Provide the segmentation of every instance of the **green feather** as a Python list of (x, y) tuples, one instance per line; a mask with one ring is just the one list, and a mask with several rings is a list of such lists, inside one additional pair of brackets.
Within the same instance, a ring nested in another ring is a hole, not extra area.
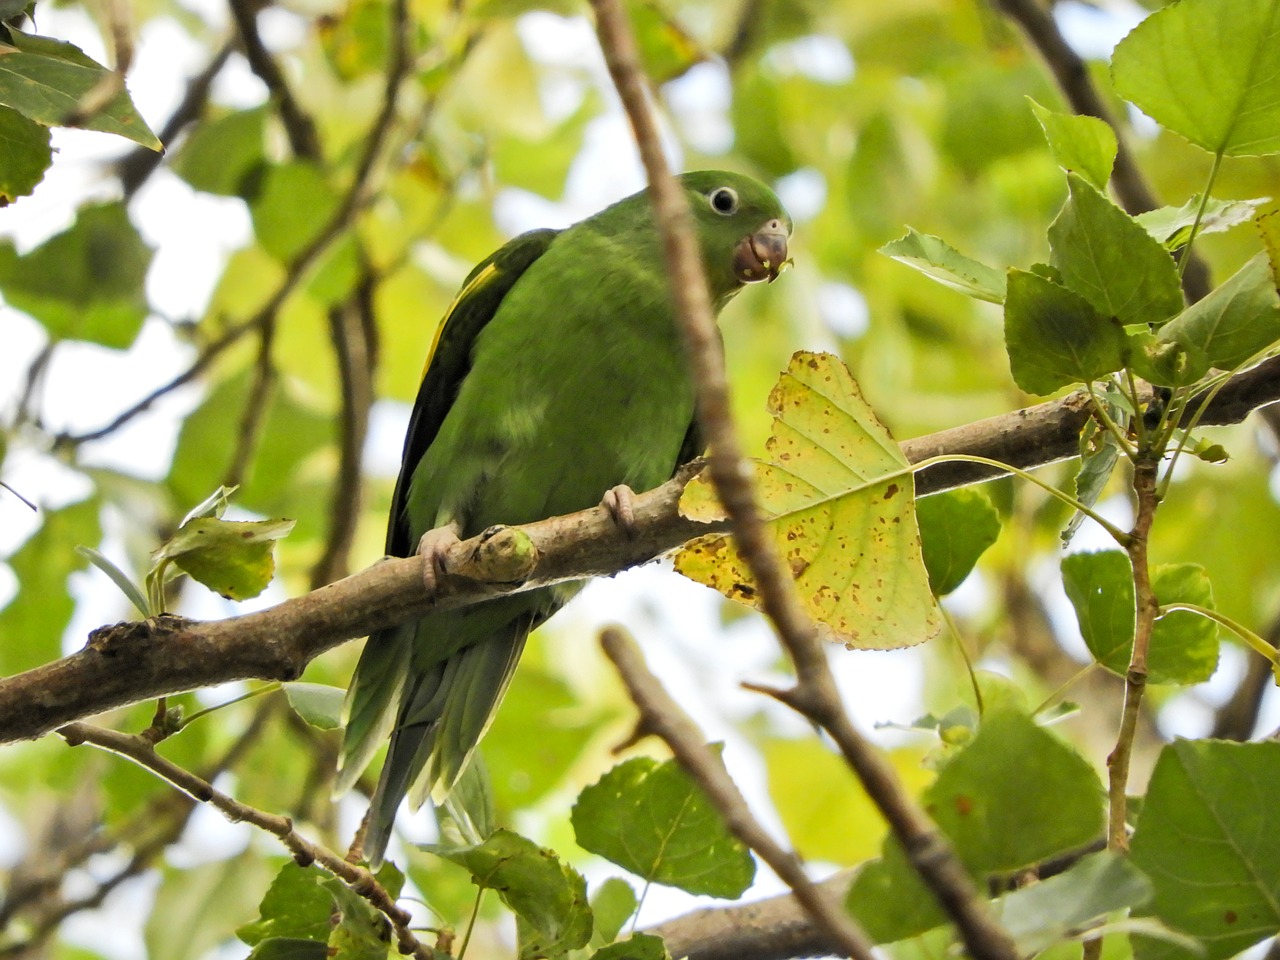
[[(388, 530), (387, 553), (408, 556), (427, 530), (455, 523), (465, 539), (495, 524), (520, 524), (593, 506), (615, 484), (646, 490), (668, 479), (679, 464), (698, 452), (694, 400), (649, 200), (640, 192), (563, 231), (535, 231), (514, 239), (473, 271), (440, 326), (413, 412)], [(460, 777), (510, 682), (528, 633), (562, 606), (576, 590), (575, 584), (499, 598), (464, 609), (434, 612), (415, 623), (371, 635), (350, 688), (338, 790), (349, 789), (389, 733), (391, 744), (375, 797), (365, 847), (370, 862), (380, 863), (400, 800), (441, 802)], [(719, 309), (742, 287), (741, 243), (766, 225), (789, 232), (791, 223), (772, 191), (749, 177), (705, 170), (680, 178), (690, 201), (713, 300)]]

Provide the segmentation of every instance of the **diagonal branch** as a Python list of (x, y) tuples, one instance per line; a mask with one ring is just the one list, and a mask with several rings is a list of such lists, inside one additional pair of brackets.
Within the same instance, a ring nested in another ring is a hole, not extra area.
[(872, 960), (875, 946), (842, 907), (834, 891), (810, 879), (796, 854), (781, 847), (757, 821), (717, 754), (707, 744), (698, 728), (648, 669), (634, 640), (619, 628), (607, 628), (601, 635), (601, 645), (619, 673), (640, 715), (638, 730), (661, 738), (711, 801), (734, 836), (760, 856), (791, 889), (796, 900), (839, 953), (860, 960)]
[[(432, 606), (423, 589), (419, 559), (384, 560), (346, 579), (263, 611), (216, 621), (193, 622), (172, 618), (94, 630), (87, 647), (75, 654), (0, 681), (0, 742), (36, 738), (72, 721), (130, 703), (234, 680), (296, 678), (311, 659), (348, 640), (367, 635), (370, 631), (419, 617)], [(598, 508), (521, 527), (536, 552), (535, 562), (520, 568), (491, 557), (503, 547), (503, 538), (462, 543), (449, 554), (450, 576), (443, 579), (437, 603), (453, 607), (555, 581), (611, 574), (654, 558), (698, 535), (724, 528), (685, 520), (676, 509), (687, 473), (636, 500), (635, 537), (622, 534), (604, 509)], [(1088, 415), (1078, 394), (902, 444), (908, 459), (915, 463), (940, 452), (975, 453), (1030, 468), (1076, 456), (1078, 433)], [(1204, 424), (1236, 423), (1253, 407), (1280, 400), (1280, 357), (1234, 377), (1212, 402)], [(917, 478), (917, 492), (925, 495), (976, 481), (973, 472), (932, 468)], [(485, 581), (483, 569), (497, 570)]]
[(335, 853), (297, 833), (290, 819), (252, 807), (214, 788), (209, 782), (156, 753), (153, 744), (144, 737), (126, 734), (81, 723), (73, 723), (58, 731), (71, 746), (88, 743), (128, 759), (150, 771), (196, 801), (210, 804), (232, 822), (246, 822), (276, 836), (300, 865), (315, 863), (341, 880), (383, 914), (392, 925), (400, 952), (420, 960), (433, 960), (434, 951), (419, 942), (410, 929), (411, 916), (397, 905), (389, 893), (366, 868), (348, 862)]
[[(904, 789), (892, 766), (854, 726), (845, 710), (815, 625), (801, 607), (796, 587), (766, 529), (731, 416), (722, 344), (718, 337), (687, 202), (666, 165), (657, 128), (646, 98), (646, 83), (630, 28), (617, 0), (594, 0), (598, 33), (608, 67), (634, 131), (648, 177), (657, 220), (662, 236), (667, 270), (697, 390), (699, 424), (712, 452), (708, 471), (731, 522), (735, 546), (750, 571), (760, 602), (796, 670), (797, 684), (780, 699), (831, 734), (843, 756), (903, 846), (915, 870), (956, 925), (968, 952), (978, 960), (1017, 960), (1014, 941), (991, 914), (949, 842)], [(857, 954), (857, 945), (845, 936), (841, 948)]]
[(293, 94), (278, 64), (267, 49), (258, 30), (257, 15), (260, 5), (254, 0), (230, 0), (229, 4), (245, 56), (253, 73), (261, 79), (274, 99), (294, 155), (302, 159), (317, 161), (322, 157), (319, 137), (314, 121), (302, 108)]

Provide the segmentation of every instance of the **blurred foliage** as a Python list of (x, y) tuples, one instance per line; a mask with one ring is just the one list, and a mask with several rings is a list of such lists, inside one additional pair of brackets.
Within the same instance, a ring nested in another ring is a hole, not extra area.
[[(88, 629), (133, 614), (76, 547), (95, 548), (137, 583), (191, 508), (220, 485), (237, 486), (235, 522), (297, 521), (275, 550), (276, 580), (267, 600), (298, 594), (379, 558), (400, 438), (436, 323), (470, 268), (520, 228), (566, 224), (641, 186), (633, 147), (601, 65), (583, 0), (413, 0), (401, 25), (385, 0), (241, 5), (261, 28), (288, 92), (252, 79), (240, 48), (219, 66), (230, 14), (159, 0), (133, 4), (134, 72), (115, 89), (112, 6), (69, 2), (0, 24), (0, 200), (5, 389), (0, 488), (0, 674), (20, 673), (82, 646)], [(985, 0), (630, 0), (627, 7), (679, 167), (744, 170), (774, 184), (795, 217), (794, 270), (727, 308), (723, 320), (735, 407), (747, 447), (762, 455), (772, 431), (765, 401), (796, 350), (839, 355), (877, 416), (899, 440), (976, 421), (1128, 366), (1174, 388), (1256, 356), (1280, 335), (1269, 248), (1257, 236), (1280, 193), (1278, 0), (1165, 4), (1118, 49), (1114, 88), (1105, 62), (1087, 63), (1139, 167), (1167, 208), (1133, 220), (1105, 193), (1116, 142), (1099, 121), (1075, 116), (1019, 30)], [(836, 650), (842, 681), (889, 669), (897, 700), (850, 704), (860, 724), (880, 723), (891, 763), (954, 839), (968, 868), (995, 892), (1102, 836), (1104, 764), (1122, 694), (1097, 671), (1078, 681), (1087, 656), (1123, 675), (1133, 640), (1133, 587), (1128, 559), (1088, 524), (1063, 560), (1060, 534), (1073, 512), (1032, 484), (1003, 482), (921, 503), (922, 558), (949, 625), (937, 640), (888, 660)], [(664, 956), (662, 944), (632, 930), (648, 882), (737, 900), (754, 868), (696, 789), (664, 755), (612, 758), (635, 713), (594, 645), (591, 616), (566, 614), (538, 632), (485, 744), (496, 833), (462, 842), (418, 814), (392, 849), (423, 942), (476, 956)], [(0, 951), (65, 957), (382, 956), (395, 949), (382, 917), (317, 868), (288, 863), (272, 837), (226, 824), (135, 765), (51, 738), (0, 749), (0, 848), (5, 852)], [(1130, 861), (1091, 857), (1000, 902), (1024, 949), (1055, 959), (1114, 911), (1131, 910), (1135, 932), (1106, 928), (1105, 960), (1188, 953), (1184, 930), (1224, 959), (1276, 933), (1275, 745), (1181, 741), (1160, 751), (1163, 730), (1207, 735), (1211, 704), (1252, 694), (1234, 679), (1243, 646), (1186, 610), (1157, 623), (1148, 708), (1130, 792), (1146, 793)], [(953, 938), (870, 803), (826, 744), (772, 702), (744, 708), (737, 684), (778, 670), (776, 651), (760, 651), (758, 622), (707, 598), (695, 612), (677, 583), (615, 605), (717, 739), (731, 771), (811, 865), (864, 866), (848, 905), (895, 957), (939, 957)], [(343, 853), (373, 784), (333, 802), (337, 702), (356, 655), (347, 647), (319, 659), (287, 694), (260, 682), (169, 698), (162, 755)], [(1165, 492), (1151, 546), (1158, 600), (1194, 603), (1273, 637), (1280, 610), (1280, 510), (1275, 493), (1276, 434), (1252, 423), (1207, 434), (1231, 459), (1183, 457)], [(1095, 426), (1079, 481), (1070, 465), (1040, 472), (1125, 527), (1130, 513), (1119, 440)], [(1131, 27), (1127, 4), (1059, 4), (1061, 22), (1082, 51), (1108, 46)], [(1173, 259), (1197, 218), (1215, 293), (1184, 312)], [(163, 605), (198, 617), (229, 616), (241, 609), (175, 583)], [(385, 129), (374, 131), (397, 38), (411, 58)], [(137, 704), (100, 721), (134, 733), (154, 723), (155, 704)], [(1034, 703), (1078, 703), (1052, 731)], [(209, 86), (190, 79), (209, 63), (220, 76)], [(1125, 419), (1123, 397), (1107, 393), (1110, 415)], [(183, 265), (166, 244), (208, 260)], [(124, 425), (93, 435), (143, 400)]]

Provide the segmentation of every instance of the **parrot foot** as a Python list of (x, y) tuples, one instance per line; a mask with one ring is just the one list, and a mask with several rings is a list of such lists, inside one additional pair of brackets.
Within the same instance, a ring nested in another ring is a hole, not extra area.
[(446, 559), (449, 549), (460, 542), (460, 526), (455, 522), (428, 531), (420, 538), (417, 549), (417, 555), (423, 558), (423, 584), (428, 594), (434, 595), (437, 589), (440, 577), (447, 573)]
[(634, 537), (636, 533), (634, 506), (635, 493), (630, 487), (624, 484), (620, 484), (609, 489), (604, 495), (600, 504), (608, 511), (617, 526), (621, 528), (628, 537)]

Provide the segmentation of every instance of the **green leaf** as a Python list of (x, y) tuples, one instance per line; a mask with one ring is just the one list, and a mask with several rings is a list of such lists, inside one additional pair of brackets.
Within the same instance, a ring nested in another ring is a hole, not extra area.
[(1106, 317), (1114, 317), (1123, 325), (1162, 323), (1183, 309), (1183, 299), (1176, 267), (1169, 253), (1138, 223), (1077, 174), (1067, 174), (1070, 197), (1048, 230), (1052, 264), (1061, 272), (1065, 286), (1086, 298)]
[(143, 288), (152, 253), (129, 220), (124, 204), (111, 203), (81, 207), (74, 225), (20, 257), (9, 242), (0, 243), (0, 289), (8, 303), (42, 323), (51, 338), (87, 340), (122, 350), (133, 342), (148, 312)]
[(1000, 271), (965, 256), (937, 237), (922, 234), (909, 227), (907, 235), (882, 246), (879, 252), (916, 269), (944, 285), (981, 300), (994, 303), (1003, 303), (1006, 293), (1006, 278)]
[(11, 201), (19, 197), (29, 195), (42, 179), (52, 160), (49, 129), (9, 108), (0, 106), (0, 198)]
[[(1127, 556), (1118, 550), (1075, 554), (1062, 560), (1064, 587), (1076, 611), (1084, 640), (1097, 661), (1121, 677), (1127, 673), (1132, 653), (1135, 624), (1135, 606), (1131, 566)], [(1155, 623), (1148, 650), (1148, 682), (1155, 683), (1194, 684), (1208, 679), (1217, 667), (1218, 645), (1216, 624), (1194, 613), (1183, 611), (1166, 615)], [(1212, 608), (1212, 589), (1202, 567), (1192, 564), (1171, 564), (1152, 568), (1152, 587), (1159, 603), (1188, 602)]]
[(560, 861), (554, 853), (511, 831), (499, 828), (483, 843), (463, 848), (423, 847), (467, 869), (477, 885), (484, 889), (494, 889), (522, 924), (520, 957), (527, 958), (542, 956), (560, 957), (568, 950), (584, 946), (591, 936), (592, 916), (587, 900), (585, 881), (577, 871)]
[(750, 886), (755, 874), (755, 863), (746, 847), (729, 832), (720, 816), (700, 788), (674, 760), (660, 762), (648, 757), (636, 757), (617, 765), (593, 785), (582, 791), (571, 812), (571, 820), (579, 845), (649, 881), (674, 886), (691, 893), (736, 899)]
[(391, 946), (389, 925), (384, 915), (340, 880), (334, 877), (326, 877), (318, 881), (319, 886), (328, 892), (340, 915), (340, 920), (332, 927), (327, 940), (327, 951), (330, 956), (344, 960), (386, 960)]
[[(10, 30), (13, 46), (0, 45), (0, 103), (45, 126), (61, 126), (77, 111), (83, 98), (113, 73), (92, 60), (72, 44)], [(103, 107), (77, 124), (86, 129), (116, 134), (155, 151), (163, 151), (163, 146), (136, 110), (126, 90), (122, 89)]]
[(561, 679), (525, 661), (515, 677), (484, 743), (484, 755), (494, 778), (493, 786), (497, 802), (506, 809), (516, 809), (528, 806), (543, 797), (560, 783), (599, 731), (611, 718), (610, 714), (591, 708)]
[(280, 261), (288, 263), (311, 241), (337, 210), (340, 197), (317, 166), (305, 161), (267, 167), (259, 191), (251, 203), (255, 232), (262, 247)]
[[(1103, 830), (1103, 792), (1094, 769), (1071, 748), (1015, 709), (988, 711), (974, 738), (949, 761), (922, 799), (968, 869), (982, 882), (993, 873), (1004, 874), (1091, 843)], [(919, 879), (895, 840), (887, 840), (884, 857), (861, 869), (850, 889), (846, 905), (876, 942), (885, 943), (916, 935), (945, 922), (946, 916)]]
[(1203, 351), (1210, 365), (1230, 371), (1280, 339), (1280, 302), (1266, 255), (1260, 253), (1252, 258), (1230, 278), (1204, 298), (1181, 313), (1159, 331), (1160, 340), (1192, 346)]
[[(1156, 888), (1154, 898), (1143, 911), (1199, 939), (1204, 949), (1201, 960), (1224, 960), (1275, 934), (1280, 924), (1280, 822), (1272, 799), (1274, 784), (1280, 781), (1280, 742), (1240, 743), (1180, 740), (1163, 748), (1151, 778), (1130, 851), (1134, 864), (1147, 873)], [(1189, 960), (1197, 955), (1174, 944), (1141, 938), (1134, 940), (1136, 960)]]
[(971, 488), (962, 488), (922, 499), (917, 502), (917, 519), (919, 524), (924, 562), (929, 575), (930, 587), (935, 596), (941, 597), (955, 590), (969, 574), (980, 557), (998, 538), (1001, 527), (999, 515), (984, 492)]
[(611, 943), (616, 939), (626, 922), (635, 912), (638, 906), (638, 901), (634, 891), (626, 881), (617, 877), (609, 877), (595, 891), (590, 902), (594, 920), (591, 944), (602, 945)]
[(45, 512), (41, 527), (7, 562), (17, 581), (18, 591), (0, 613), (0, 675), (12, 675), (60, 657), (62, 638), (76, 606), (68, 591), (67, 578), (73, 572), (84, 568), (85, 561), (75, 548), (83, 544), (96, 544), (101, 538), (99, 515), (101, 504), (95, 497), (58, 510)]
[(708, 55), (693, 36), (656, 0), (630, 0), (625, 5), (641, 60), (649, 77), (655, 82), (661, 84), (680, 77), (696, 64), (706, 59)]
[(1074, 383), (1090, 382), (1123, 367), (1126, 341), (1123, 330), (1093, 307), (1086, 299), (1075, 292), (1033, 273), (1014, 269), (1009, 271), (1008, 294), (1005, 305), (1005, 338), (1013, 377), (1018, 386), (1028, 393), (1044, 395)]
[(144, 927), (145, 955), (154, 960), (198, 960), (226, 939), (229, 931), (246, 916), (251, 914), (263, 888), (267, 886), (273, 865), (254, 851), (247, 851), (231, 858), (186, 869), (167, 866), (163, 869), (157, 889), (155, 901)]
[[(1121, 449), (1114, 435), (1095, 420), (1091, 418), (1081, 433), (1079, 445), (1080, 453), (1080, 465), (1075, 478), (1075, 500), (1087, 507), (1092, 507), (1097, 503), (1109, 480), (1120, 457)], [(1120, 407), (1111, 401), (1115, 391), (1110, 389), (1102, 395), (1102, 402), (1108, 409), (1108, 413), (1123, 431), (1127, 419)], [(1078, 509), (1060, 535), (1063, 545), (1068, 545), (1087, 516)]]
[(1111, 71), (1117, 91), (1161, 124), (1208, 151), (1233, 156), (1264, 155), (1280, 151), (1280, 0), (1237, 0), (1226, 5), (1219, 0), (1183, 0), (1151, 14), (1114, 48)]
[(1152, 882), (1125, 857), (1108, 851), (1084, 857), (1065, 872), (1014, 891), (999, 899), (997, 911), (1002, 925), (1014, 937), (1020, 956), (1032, 956), (1064, 940), (1077, 938), (1085, 932), (1102, 924), (1110, 913), (1145, 904), (1152, 896)]
[(327, 942), (331, 925), (330, 920), (334, 905), (332, 895), (319, 885), (322, 876), (317, 869), (300, 866), (291, 860), (280, 869), (259, 904), (259, 919), (238, 928), (235, 935), (248, 946), (255, 946), (271, 938), (299, 939), (323, 944)]
[(171, 169), (196, 189), (224, 196), (246, 196), (249, 185), (248, 176), (265, 165), (264, 141), (267, 120), (271, 113), (271, 106), (265, 105), (253, 109), (235, 112), (195, 125), (172, 160)]
[(196, 519), (184, 524), (173, 537), (153, 553), (152, 558), (157, 564), (169, 559), (199, 582), (229, 599), (242, 600), (258, 596), (271, 580), (275, 569), (273, 553), (274, 542), (293, 530), (294, 521), (285, 519), (261, 521), (228, 521), (210, 517)]
[(1186, 342), (1180, 337), (1176, 338), (1163, 336), (1163, 329), (1159, 335), (1144, 331), (1128, 334), (1128, 367), (1135, 374), (1153, 384), (1174, 387), (1191, 385), (1200, 379), (1207, 371), (1210, 365), (1205, 353), (1198, 345)]
[(661, 937), (650, 934), (636, 933), (625, 941), (614, 943), (593, 953), (591, 960), (669, 960), (670, 956)]
[(1110, 125), (1096, 117), (1052, 111), (1028, 97), (1031, 108), (1042, 128), (1054, 159), (1065, 171), (1077, 173), (1100, 190), (1106, 188), (1117, 153), (1117, 142), (1115, 134)]
[(1243, 200), (1222, 200), (1211, 197), (1200, 215), (1201, 196), (1194, 195), (1179, 207), (1164, 207), (1138, 214), (1135, 218), (1150, 235), (1170, 251), (1176, 250), (1189, 243), (1197, 215), (1201, 217), (1197, 231), (1199, 235), (1224, 232), (1238, 225), (1254, 220), (1260, 206), (1268, 202), (1270, 198), (1259, 198)]
[[(769, 796), (793, 846), (805, 859), (852, 867), (875, 856), (880, 849), (887, 829), (883, 816), (841, 758), (817, 737), (796, 739), (771, 737), (763, 742), (762, 753), (768, 777)], [(917, 797), (935, 776), (926, 766), (922, 749), (909, 747), (886, 751), (884, 755), (897, 773), (906, 791)]]
[(346, 695), (345, 688), (305, 682), (288, 682), (281, 685), (293, 710), (305, 721), (312, 726), (322, 730), (341, 729), (343, 706)]
[[(942, 621), (923, 566), (914, 512), (914, 484), (900, 449), (865, 400), (847, 367), (831, 353), (797, 352), (769, 396), (768, 408), (775, 418), (766, 448), (768, 460), (754, 462), (756, 489), (770, 521), (769, 531), (796, 581), (800, 599), (828, 639), (861, 649), (899, 648), (923, 642), (938, 633)], [(681, 549), (675, 559), (675, 570), (744, 604), (758, 604), (759, 599), (749, 571), (727, 534), (701, 537)], [(686, 517), (709, 521), (723, 514), (709, 481), (699, 476), (686, 486), (679, 508)]]
[[(1219, 656), (1218, 626), (1216, 622), (1191, 611), (1173, 611), (1159, 618), (1153, 628), (1148, 667), (1148, 682), (1193, 684), (1209, 680), (1216, 670)], [(1211, 584), (1204, 568), (1197, 563), (1155, 565), (1151, 572), (1152, 588), (1159, 603), (1163, 605), (1181, 602), (1194, 604), (1211, 610), (1215, 608)]]
[(249, 954), (247, 960), (327, 960), (330, 952), (327, 943), (304, 939), (273, 937), (257, 944)]

